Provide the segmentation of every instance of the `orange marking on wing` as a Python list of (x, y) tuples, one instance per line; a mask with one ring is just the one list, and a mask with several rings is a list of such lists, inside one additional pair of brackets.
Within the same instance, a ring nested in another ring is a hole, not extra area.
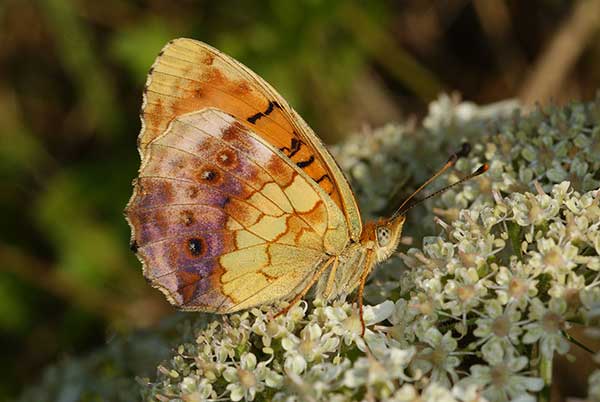
[(181, 222), (183, 225), (188, 227), (194, 224), (196, 221), (193, 211), (189, 210), (185, 210), (180, 212), (180, 216)]
[(219, 165), (226, 168), (230, 169), (234, 169), (238, 164), (238, 157), (235, 151), (231, 149), (227, 148), (222, 148), (216, 155), (216, 160)]
[(226, 213), (232, 217), (238, 222), (245, 227), (249, 227), (253, 225), (259, 221), (265, 214), (253, 207), (249, 204), (243, 203), (237, 200), (238, 199), (231, 198), (227, 204), (224, 209)]
[(319, 250), (323, 250), (322, 241), (319, 235), (305, 222), (297, 216), (293, 215), (287, 220), (288, 230), (280, 236), (277, 240), (278, 243)]
[(236, 83), (236, 86), (234, 90), (234, 93), (241, 96), (249, 94), (252, 90), (250, 86), (247, 81), (240, 81)]
[(270, 247), (267, 247), (266, 250), (267, 260), (267, 264), (264, 266), (268, 267), (272, 265), (272, 256), (270, 251)]
[(215, 57), (214, 55), (208, 52), (207, 51), (204, 58), (202, 61), (204, 65), (210, 66), (213, 64)]
[(246, 140), (247, 134), (247, 129), (242, 125), (236, 121), (232, 124), (231, 124), (224, 130), (222, 135), (222, 139), (227, 142), (239, 142), (243, 144), (247, 144)]
[(187, 187), (186, 193), (189, 198), (190, 199), (194, 199), (198, 196), (199, 190), (199, 189), (197, 186), (191, 185)]
[(238, 302), (230, 295), (225, 295), (223, 292), (223, 284), (221, 280), (222, 277), (226, 272), (224, 268), (218, 263), (217, 263), (210, 277), (211, 288), (218, 290), (220, 294), (225, 296), (230, 299), (234, 304)]
[(205, 164), (198, 169), (196, 171), (195, 177), (198, 182), (201, 183), (214, 186), (220, 186), (223, 182), (223, 176), (220, 170), (209, 164)]
[(306, 212), (298, 214), (314, 228), (319, 232), (319, 235), (323, 235), (327, 228), (327, 211), (325, 206), (322, 200), (319, 200), (312, 209)]
[(268, 281), (266, 282), (271, 283), (279, 278), (279, 276), (272, 275), (265, 272), (265, 269), (267, 269), (272, 266), (272, 257), (270, 247), (267, 247), (266, 250), (267, 261), (265, 265), (256, 271), (260, 274)]
[(278, 157), (275, 155), (270, 158), (266, 166), (266, 168), (277, 184), (281, 187), (286, 187), (290, 185), (294, 178), (297, 173)]
[(265, 273), (262, 269), (257, 272), (262, 275), (264, 276), (267, 281), (267, 282), (271, 283), (279, 278), (279, 276), (275, 276)]
[(313, 231), (305, 227), (302, 227), (298, 229), (294, 237), (294, 243), (298, 245), (302, 245), (303, 238), (306, 233), (309, 233)]
[(198, 283), (202, 278), (199, 274), (182, 271), (178, 271), (176, 274), (178, 281), (181, 285), (177, 290), (180, 294), (182, 298), (183, 303), (188, 303), (192, 298), (196, 289)]
[[(158, 98), (159, 99), (155, 99), (151, 105), (147, 105), (144, 109), (143, 114), (144, 119), (149, 120), (149, 127), (161, 127), (164, 123), (164, 117), (165, 111), (162, 99)], [(161, 133), (155, 133), (154, 138)]]
[[(160, 211), (156, 211), (153, 215), (153, 221), (155, 226), (160, 228), (164, 231), (167, 229), (168, 225), (168, 219), (164, 212)], [(140, 221), (139, 226), (141, 226), (141, 222)]]
[(285, 231), (284, 231), (273, 238), (270, 242), (271, 243), (275, 243), (280, 242), (280, 239), (284, 237), (284, 236), (292, 231), (292, 229), (290, 225), (290, 220), (294, 219), (294, 215), (289, 215), (284, 219), (286, 220), (285, 227)]
[(206, 136), (201, 139), (201, 141), (196, 144), (196, 151), (201, 155), (213, 151), (216, 147), (220, 147), (219, 141), (215, 138), (214, 137)]

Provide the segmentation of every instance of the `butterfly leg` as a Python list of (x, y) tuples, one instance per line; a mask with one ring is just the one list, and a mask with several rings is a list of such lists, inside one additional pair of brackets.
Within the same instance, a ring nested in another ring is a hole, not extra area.
[(370, 250), (367, 255), (363, 271), (361, 275), (359, 288), (357, 296), (359, 309), (359, 316), (361, 324), (361, 336), (364, 336), (366, 327), (363, 315), (363, 293), (367, 278), (372, 269), (374, 253)]
[(287, 306), (276, 314), (273, 318), (275, 318), (285, 314), (297, 303), (301, 300), (320, 277), (323, 273), (332, 263), (337, 262), (338, 258), (334, 256), (325, 262), (317, 271), (310, 280), (308, 284), (291, 300)]
[(335, 257), (332, 268), (329, 274), (325, 290), (323, 294), (327, 300), (330, 296), (332, 292), (336, 274), (338, 266), (339, 266), (339, 259)]

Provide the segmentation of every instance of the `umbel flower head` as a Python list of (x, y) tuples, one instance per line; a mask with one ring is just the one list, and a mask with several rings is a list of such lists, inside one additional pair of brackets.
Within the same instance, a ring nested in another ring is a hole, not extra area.
[[(264, 307), (215, 319), (194, 329), (194, 338), (181, 343), (142, 392), (149, 400), (259, 400), (263, 401), (330, 400), (458, 401), (530, 399), (553, 380), (546, 368), (557, 354), (567, 354), (571, 346), (567, 332), (573, 322), (593, 324), (600, 315), (600, 190), (600, 102), (534, 111), (525, 117), (511, 112), (515, 105), (501, 104), (496, 110), (451, 102), (444, 97), (432, 107), (424, 129), (416, 131), (407, 126), (388, 126), (365, 136), (353, 138), (334, 150), (342, 166), (347, 170), (359, 197), (369, 206), (365, 213), (376, 214), (384, 210), (395, 183), (402, 182), (409, 189), (420, 179), (413, 156), (439, 158), (445, 141), (457, 143), (461, 140), (447, 134), (458, 130), (476, 145), (470, 158), (458, 163), (458, 172), (449, 177), (450, 182), (487, 160), (491, 172), (449, 192), (414, 213), (425, 221), (438, 223), (437, 227), (422, 225), (410, 234), (420, 239), (425, 231), (440, 235), (424, 237), (422, 247), (412, 247), (390, 263), (379, 268), (367, 288), (367, 299), (373, 304), (365, 307), (366, 332), (363, 338), (355, 306), (345, 300), (326, 304), (319, 300), (303, 302), (284, 315), (271, 320), (272, 309)], [(590, 395), (600, 390), (600, 374), (590, 377)]]

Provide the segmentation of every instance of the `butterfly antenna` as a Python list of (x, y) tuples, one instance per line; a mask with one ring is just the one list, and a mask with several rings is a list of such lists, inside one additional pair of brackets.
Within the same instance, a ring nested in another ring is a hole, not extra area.
[[(407, 198), (406, 198), (393, 214), (392, 219), (396, 217), (407, 210), (403, 208), (419, 193), (442, 174), (450, 168), (455, 165), (460, 157), (464, 157), (468, 155), (471, 149), (471, 145), (468, 143), (463, 143), (460, 150), (457, 151), (452, 154), (444, 165)], [(446, 190), (451, 187), (450, 185)], [(459, 182), (454, 184), (461, 183)], [(433, 194), (440, 193), (439, 192)], [(430, 197), (424, 198), (426, 199)]]
[(486, 172), (489, 168), (489, 166), (486, 162), (485, 164), (481, 165), (477, 170), (459, 180), (459, 181), (449, 185), (411, 204), (402, 210), (400, 213), (405, 213), (412, 208), (428, 199), (435, 197), (454, 187), (463, 183)]

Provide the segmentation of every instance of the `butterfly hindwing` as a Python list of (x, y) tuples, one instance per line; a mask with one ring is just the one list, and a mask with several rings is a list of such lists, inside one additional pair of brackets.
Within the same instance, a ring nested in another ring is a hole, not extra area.
[(343, 213), (319, 186), (303, 171), (236, 117), (215, 109), (205, 109), (177, 116), (162, 134), (146, 144), (140, 174), (127, 210), (127, 217), (133, 229), (133, 245), (144, 265), (145, 276), (166, 294), (171, 303), (183, 309), (227, 312), (294, 296), (331, 254), (339, 254), (350, 238)]
[(232, 116), (269, 144), (276, 148), (326, 192), (344, 214), (351, 238), (358, 240), (362, 229), (362, 225), (355, 199), (347, 182), (333, 158), (312, 130), (271, 86), (242, 64), (204, 43), (184, 38), (169, 42), (160, 53), (149, 74), (145, 90), (142, 112), (142, 130), (139, 137), (139, 150), (144, 160), (150, 143), (164, 132), (171, 121), (178, 116), (208, 108), (216, 108)]

